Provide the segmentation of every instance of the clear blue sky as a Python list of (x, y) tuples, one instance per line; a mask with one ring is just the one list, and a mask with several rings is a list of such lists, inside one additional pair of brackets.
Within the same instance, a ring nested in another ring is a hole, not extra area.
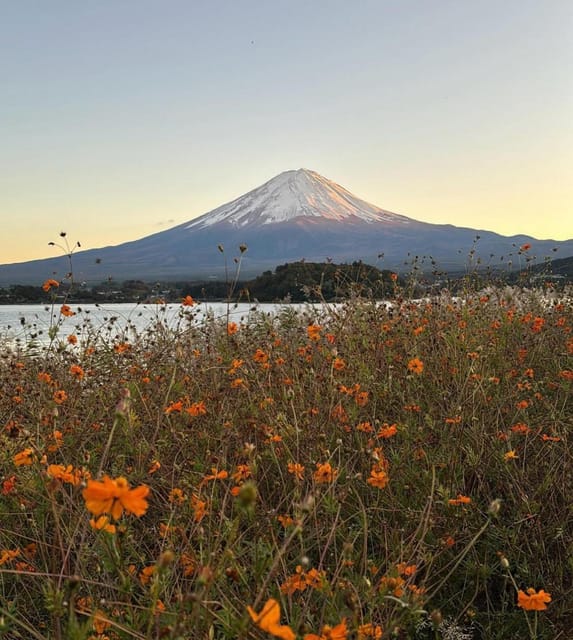
[(573, 238), (573, 2), (569, 0), (242, 0), (19, 0), (3, 3), (0, 20), (0, 203), (3, 231), (0, 237), (0, 263), (52, 256), (48, 243), (62, 230), (87, 249), (132, 240), (189, 220), (255, 187), (282, 171), (302, 167), (313, 169), (376, 205), (421, 220), (557, 239)]

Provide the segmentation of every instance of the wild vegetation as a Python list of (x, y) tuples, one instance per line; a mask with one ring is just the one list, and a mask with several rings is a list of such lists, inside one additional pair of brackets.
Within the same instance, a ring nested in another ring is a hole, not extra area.
[[(359, 261), (348, 264), (343, 263), (298, 261), (277, 266), (273, 271), (269, 270), (250, 280), (236, 279), (232, 282), (222, 279), (195, 281), (181, 281), (146, 282), (139, 280), (116, 281), (112, 279), (94, 284), (78, 283), (67, 277), (59, 284), (58, 299), (81, 303), (178, 301), (187, 295), (202, 300), (226, 300), (240, 295), (242, 300), (265, 302), (283, 301), (304, 302), (311, 300), (341, 300), (357, 294), (371, 298), (383, 299), (392, 294), (391, 270), (378, 268)], [(476, 260), (473, 249), (468, 257), (476, 263), (471, 270), (474, 287), (493, 283), (537, 287), (549, 281), (553, 287), (561, 288), (573, 282), (573, 257), (538, 263), (520, 248), (514, 257), (519, 261), (518, 268), (484, 267)], [(433, 259), (413, 258), (418, 276), (416, 294), (423, 295), (446, 286), (451, 291), (463, 290), (467, 285), (467, 272), (447, 273), (440, 271)], [(0, 289), (0, 304), (51, 303), (54, 294), (43, 290), (41, 285), (14, 285)], [(405, 271), (410, 274), (412, 261), (405, 263)]]
[[(550, 290), (491, 289), (413, 302), (394, 276), (390, 304), (358, 296), (340, 304), (255, 315), (245, 324), (214, 317), (195, 323), (198, 305), (190, 295), (182, 299), (178, 329), (167, 328), (158, 304), (156, 322), (134, 339), (116, 333), (69, 331), (69, 317), (80, 312), (70, 303), (57, 302), (50, 346), (38, 353), (3, 345), (0, 363), (1, 450), (0, 455), (0, 637), (13, 639), (124, 640), (133, 638), (208, 639), (483, 639), (568, 638), (573, 624), (573, 437), (573, 301), (567, 291), (557, 299)], [(44, 287), (52, 295), (60, 283), (49, 280)]]

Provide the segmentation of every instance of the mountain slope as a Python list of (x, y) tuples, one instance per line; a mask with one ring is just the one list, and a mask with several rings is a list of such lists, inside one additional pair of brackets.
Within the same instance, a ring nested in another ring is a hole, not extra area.
[(187, 229), (200, 229), (226, 222), (236, 227), (250, 227), (291, 221), (298, 217), (307, 218), (321, 218), (325, 220), (351, 222), (353, 218), (368, 223), (383, 222), (401, 224), (408, 224), (412, 222), (409, 218), (383, 210), (358, 198), (341, 186), (321, 176), (316, 172), (304, 169), (282, 173), (250, 192), (200, 217), (188, 224)]
[[(248, 248), (242, 259), (243, 277), (252, 277), (279, 264), (303, 260), (321, 262), (330, 259), (339, 263), (360, 260), (379, 267), (405, 271), (416, 257), (431, 256), (441, 270), (463, 269), (470, 251), (475, 250), (473, 261), (480, 255), (483, 264), (520, 260), (519, 247), (524, 244), (533, 245), (528, 255), (536, 255), (540, 263), (546, 256), (561, 257), (573, 255), (573, 240), (563, 241), (539, 240), (523, 235), (507, 237), (488, 231), (425, 223), (381, 209), (358, 198), (342, 187), (312, 171), (302, 169), (282, 173), (254, 190), (191, 221), (141, 239), (115, 246), (79, 252), (72, 257), (75, 280), (97, 282), (110, 278), (117, 280), (133, 279), (154, 280), (195, 279), (225, 276), (225, 261), (229, 270), (233, 271), (233, 257), (239, 254), (239, 246), (245, 244)], [(69, 269), (67, 258), (61, 257), (0, 266), (0, 284), (39, 283), (49, 277), (63, 278)], [(224, 254), (217, 248), (223, 245)]]

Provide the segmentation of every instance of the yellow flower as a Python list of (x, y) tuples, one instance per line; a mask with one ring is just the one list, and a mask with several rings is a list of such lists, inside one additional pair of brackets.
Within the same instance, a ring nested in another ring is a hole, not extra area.
[(510, 450), (504, 454), (504, 461), (507, 461), (505, 462), (518, 458), (518, 456), (515, 451), (516, 450)]

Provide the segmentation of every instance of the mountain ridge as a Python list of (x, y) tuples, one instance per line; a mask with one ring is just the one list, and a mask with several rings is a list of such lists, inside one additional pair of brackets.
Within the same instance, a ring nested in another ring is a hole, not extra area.
[[(316, 262), (331, 260), (340, 263), (359, 260), (383, 269), (406, 270), (413, 261), (420, 262), (424, 257), (443, 271), (464, 268), (469, 259), (475, 267), (478, 260), (483, 264), (508, 264), (515, 256), (516, 264), (525, 259), (519, 250), (522, 245), (532, 245), (526, 259), (573, 256), (573, 241), (538, 240), (526, 235), (504, 236), (490, 231), (423, 222), (382, 209), (359, 198), (341, 186), (310, 170), (300, 169), (281, 173), (251, 191), (196, 218), (140, 239), (113, 246), (79, 251), (73, 255), (72, 266), (75, 281), (125, 280), (129, 279), (166, 280), (204, 278), (223, 278), (233, 266), (232, 259), (239, 255), (239, 245), (247, 245), (248, 251), (240, 256), (242, 273), (245, 277), (253, 277), (280, 264), (304, 260)], [(62, 256), (0, 266), (0, 285), (37, 283), (51, 277), (63, 279), (70, 269), (68, 257)]]

